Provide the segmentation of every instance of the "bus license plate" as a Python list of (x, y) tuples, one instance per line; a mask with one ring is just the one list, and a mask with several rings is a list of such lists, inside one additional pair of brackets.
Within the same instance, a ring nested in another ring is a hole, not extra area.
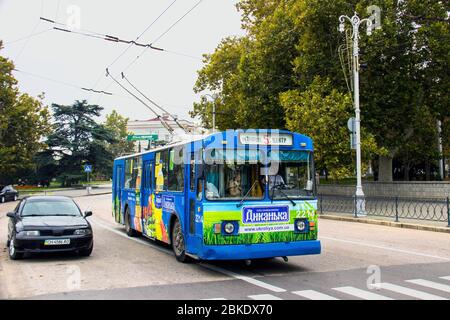
[(70, 239), (60, 239), (56, 240), (45, 240), (44, 245), (66, 245), (70, 244)]

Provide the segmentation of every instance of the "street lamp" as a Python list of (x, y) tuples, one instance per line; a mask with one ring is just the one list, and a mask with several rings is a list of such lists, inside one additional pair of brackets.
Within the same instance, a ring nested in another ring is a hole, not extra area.
[(212, 127), (213, 133), (215, 133), (216, 125), (216, 105), (215, 101), (218, 99), (219, 95), (215, 93), (216, 94), (206, 94), (205, 96), (211, 97), (213, 105), (213, 110), (212, 115), (213, 117), (212, 122), (213, 120)]
[(346, 20), (350, 22), (352, 26), (353, 54), (353, 68), (354, 90), (354, 101), (356, 118), (355, 122), (356, 144), (357, 182), (355, 197), (356, 197), (356, 216), (366, 216), (364, 194), (362, 186), (361, 167), (361, 148), (360, 125), (359, 76), (359, 28), (362, 23), (367, 23), (367, 34), (369, 37), (372, 33), (373, 24), (370, 19), (360, 19), (355, 11), (355, 14), (351, 18), (345, 15), (339, 16), (339, 30), (341, 33), (345, 32), (345, 22)]

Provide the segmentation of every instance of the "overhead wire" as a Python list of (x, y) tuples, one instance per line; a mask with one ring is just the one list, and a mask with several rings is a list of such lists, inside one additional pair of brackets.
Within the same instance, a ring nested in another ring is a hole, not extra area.
[(86, 91), (90, 91), (90, 92), (102, 94), (107, 95), (113, 95), (113, 93), (109, 92), (96, 90), (89, 88), (84, 87), (63, 81), (44, 76), (33, 73), (32, 73), (15, 68), (15, 69), (12, 70), (29, 76), (30, 76), (38, 78), (52, 82), (67, 86)]
[(164, 113), (170, 115), (170, 116), (179, 128), (186, 132), (186, 129), (179, 123), (178, 118), (173, 115), (166, 110), (161, 106), (155, 102), (147, 96), (132, 83), (131, 82), (125, 75), (122, 71), (122, 79), (125, 79), (129, 84), (132, 87), (148, 101), (155, 106)]
[(156, 111), (141, 99), (124, 86), (110, 73), (108, 68), (106, 68), (106, 76), (109, 77), (117, 84), (128, 93), (131, 95), (145, 106), (153, 113), (154, 113), (157, 118), (168, 131), (172, 136), (174, 131), (174, 130)]

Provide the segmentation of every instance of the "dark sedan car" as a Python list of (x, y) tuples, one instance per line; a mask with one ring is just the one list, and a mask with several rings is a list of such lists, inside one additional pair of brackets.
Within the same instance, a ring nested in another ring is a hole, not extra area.
[(12, 260), (23, 258), (24, 253), (56, 252), (59, 251), (76, 251), (82, 256), (89, 256), (93, 249), (93, 238), (92, 227), (86, 218), (92, 215), (91, 211), (82, 212), (75, 202), (71, 198), (56, 196), (35, 196), (33, 197), (27, 197), (20, 201), (14, 211), (7, 214), (9, 218), (7, 246), (9, 247), (9, 255)]
[(4, 202), (12, 200), (13, 201), (17, 201), (19, 194), (17, 190), (16, 190), (11, 186), (0, 186), (0, 203), (4, 203)]

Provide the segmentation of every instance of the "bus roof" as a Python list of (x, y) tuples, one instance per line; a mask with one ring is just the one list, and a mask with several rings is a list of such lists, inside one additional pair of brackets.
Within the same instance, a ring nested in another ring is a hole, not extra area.
[(138, 153), (122, 156), (115, 159), (115, 160), (119, 160), (131, 158), (147, 154), (164, 150), (174, 147), (181, 146), (200, 141), (208, 142), (208, 140), (214, 140), (215, 137), (219, 138), (223, 138), (224, 134), (232, 132), (233, 134), (233, 138), (237, 138), (239, 134), (246, 133), (267, 134), (276, 133), (282, 135), (288, 134), (294, 136), (300, 137), (302, 141), (307, 142), (308, 146), (305, 150), (312, 150), (312, 142), (311, 138), (305, 135), (298, 133), (285, 130), (271, 129), (238, 129), (236, 130), (230, 130), (203, 135), (188, 135), (181, 137), (181, 140), (170, 143), (164, 146)]

